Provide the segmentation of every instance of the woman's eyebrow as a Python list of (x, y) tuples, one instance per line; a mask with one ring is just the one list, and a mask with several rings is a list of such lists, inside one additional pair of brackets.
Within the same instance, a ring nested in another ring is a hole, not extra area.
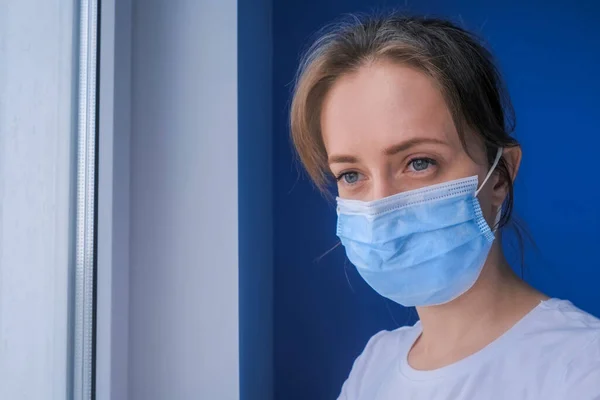
[(417, 145), (425, 143), (431, 143), (436, 144), (447, 145), (448, 143), (443, 140), (435, 138), (413, 138), (389, 147), (383, 152), (387, 155), (393, 155), (403, 151), (405, 151)]
[[(405, 151), (417, 145), (425, 143), (430, 143), (444, 145), (449, 145), (446, 141), (440, 139), (434, 138), (413, 138), (391, 146), (384, 150), (384, 154), (389, 155), (394, 155), (400, 152)], [(344, 155), (342, 154), (336, 155), (335, 154), (328, 157), (328, 164), (343, 163), (358, 163), (359, 160), (358, 157), (351, 155)]]

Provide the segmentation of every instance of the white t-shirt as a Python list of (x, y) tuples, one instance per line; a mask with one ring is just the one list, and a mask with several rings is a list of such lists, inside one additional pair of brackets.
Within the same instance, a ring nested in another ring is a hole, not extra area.
[(502, 336), (478, 352), (446, 367), (429, 371), (421, 371), (411, 368), (407, 361), (408, 352), (421, 332), (420, 323), (392, 331), (382, 331), (371, 338), (362, 354), (356, 360), (348, 379), (343, 385), (339, 400), (500, 400), (600, 400), (600, 320), (580, 310), (566, 300), (551, 299), (541, 303)]

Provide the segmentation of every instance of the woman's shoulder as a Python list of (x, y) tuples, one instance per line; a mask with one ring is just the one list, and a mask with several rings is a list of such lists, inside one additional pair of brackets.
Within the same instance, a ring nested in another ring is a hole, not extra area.
[(348, 378), (344, 383), (339, 399), (356, 398), (362, 387), (366, 386), (364, 382), (371, 383), (379, 381), (385, 376), (385, 372), (390, 370), (390, 365), (397, 361), (401, 349), (405, 347), (410, 347), (415, 338), (420, 332), (420, 327), (419, 322), (413, 326), (406, 326), (393, 330), (381, 330), (370, 338), (361, 354), (355, 360)]
[(600, 319), (580, 309), (567, 300), (551, 299), (542, 304), (536, 319), (535, 334), (529, 336), (538, 348), (543, 349), (547, 354), (560, 368), (560, 373), (556, 378), (555, 383), (559, 392), (566, 391), (570, 397), (580, 399), (596, 398), (589, 395), (600, 396)]
[(384, 330), (380, 331), (371, 337), (367, 343), (360, 357), (369, 357), (375, 355), (382, 355), (397, 356), (399, 348), (410, 346), (421, 332), (420, 321), (415, 324), (410, 326), (403, 326), (393, 330)]
[(600, 319), (580, 309), (567, 300), (551, 299), (541, 303), (538, 308), (536, 316), (530, 324), (530, 330), (540, 334), (552, 334), (545, 336), (563, 337), (561, 340), (568, 338), (579, 343), (588, 339), (592, 341), (600, 338)]
[[(528, 318), (525, 326), (521, 327), (521, 347), (526, 347), (533, 350), (539, 349), (547, 354), (551, 353), (563, 364), (571, 362), (577, 363), (577, 359), (596, 355), (600, 355), (600, 319), (580, 309), (567, 300), (551, 299), (541, 303), (537, 308), (535, 313)], [(591, 354), (589, 350), (594, 350)], [(600, 362), (600, 357), (596, 360)]]

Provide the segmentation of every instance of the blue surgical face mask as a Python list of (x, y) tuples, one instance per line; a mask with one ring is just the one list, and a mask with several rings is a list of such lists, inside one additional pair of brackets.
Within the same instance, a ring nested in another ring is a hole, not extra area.
[(486, 260), (495, 236), (483, 216), (477, 195), (491, 175), (499, 161), (502, 153), (500, 149), (490, 171), (479, 189), (477, 176), (460, 179), (398, 194), (370, 202), (337, 198), (338, 217), (337, 234), (345, 248), (348, 257), (365, 281), (379, 294), (405, 306), (428, 306), (446, 303), (458, 297), (471, 288), (478, 278)]

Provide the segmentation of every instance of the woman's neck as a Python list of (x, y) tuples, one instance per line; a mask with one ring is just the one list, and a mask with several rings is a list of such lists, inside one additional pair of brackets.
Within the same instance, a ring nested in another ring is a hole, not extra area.
[(535, 290), (515, 275), (503, 256), (499, 246), (495, 244), (492, 249), (479, 278), (470, 290), (451, 302), (443, 305), (417, 308), (421, 322), (423, 333), (413, 348), (418, 357), (436, 359), (437, 363), (448, 363), (470, 355), (461, 353), (478, 351), (508, 330), (534, 307), (547, 297)]

